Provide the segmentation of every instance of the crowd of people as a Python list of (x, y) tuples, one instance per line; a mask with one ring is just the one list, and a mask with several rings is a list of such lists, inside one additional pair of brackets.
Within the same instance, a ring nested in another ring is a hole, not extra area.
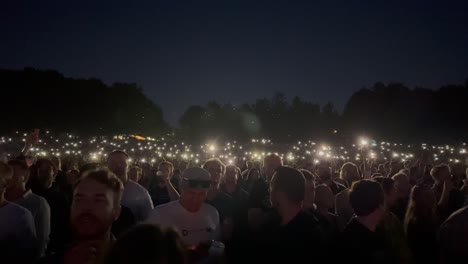
[(3, 263), (123, 263), (251, 263), (255, 262), (292, 263), (322, 261), (329, 263), (464, 263), (468, 257), (468, 186), (466, 166), (461, 162), (453, 162), (448, 165), (438, 162), (417, 162), (398, 160), (377, 161), (364, 159), (353, 161), (332, 162), (324, 157), (314, 162), (288, 163), (278, 154), (262, 154), (262, 160), (240, 160), (235, 164), (222, 157), (208, 157), (197, 164), (184, 162), (180, 159), (162, 160), (157, 163), (142, 162), (134, 163), (125, 151), (114, 150), (106, 154), (103, 162), (94, 161), (63, 169), (60, 156), (42, 157), (28, 163), (28, 153), (37, 140), (29, 137), (22, 153), (0, 164), (0, 257)]

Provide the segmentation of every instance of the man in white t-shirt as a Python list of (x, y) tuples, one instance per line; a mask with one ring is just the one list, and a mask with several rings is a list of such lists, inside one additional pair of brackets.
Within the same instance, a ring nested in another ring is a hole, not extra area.
[(2, 263), (29, 263), (33, 262), (36, 256), (37, 248), (36, 235), (33, 217), (30, 211), (14, 203), (6, 201), (5, 196), (6, 186), (11, 179), (14, 171), (6, 164), (0, 161), (0, 248), (2, 253), (0, 255)]
[(159, 224), (165, 226), (173, 226), (178, 230), (182, 237), (184, 242), (187, 246), (196, 246), (207, 241), (220, 239), (219, 220), (219, 215), (217, 210), (212, 206), (205, 203), (206, 197), (211, 184), (211, 180), (210, 173), (202, 168), (194, 167), (184, 171), (181, 177), (180, 190), (180, 200), (175, 201), (158, 206), (151, 212), (147, 220), (148, 223)]
[(147, 217), (149, 213), (153, 208), (153, 204), (150, 196), (147, 190), (143, 187), (137, 183), (128, 179), (128, 166), (127, 159), (128, 161), (128, 156), (125, 152), (121, 151), (114, 151), (109, 154), (107, 162), (108, 167), (124, 184), (124, 191), (122, 199), (122, 205), (129, 208), (132, 212), (136, 221), (139, 222), (144, 221)]

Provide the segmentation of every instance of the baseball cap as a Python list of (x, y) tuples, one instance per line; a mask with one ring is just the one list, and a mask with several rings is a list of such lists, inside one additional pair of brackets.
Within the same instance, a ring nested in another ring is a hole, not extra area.
[(193, 189), (209, 189), (211, 185), (211, 177), (210, 173), (206, 170), (202, 168), (196, 167), (186, 169), (182, 174), (181, 177), (182, 180), (187, 182), (189, 187)]

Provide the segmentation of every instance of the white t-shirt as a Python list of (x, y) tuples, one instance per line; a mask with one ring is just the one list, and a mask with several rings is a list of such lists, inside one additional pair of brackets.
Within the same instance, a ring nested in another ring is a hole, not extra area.
[(29, 190), (24, 193), (22, 197), (13, 202), (29, 210), (32, 215), (34, 220), (37, 238), (39, 245), (39, 250), (41, 256), (45, 253), (46, 247), (49, 241), (50, 227), (50, 209), (49, 205), (46, 200), (42, 197), (35, 194)]
[(122, 199), (122, 205), (128, 207), (132, 212), (136, 221), (140, 222), (145, 220), (150, 212), (153, 208), (153, 204), (150, 196), (147, 190), (143, 187), (137, 183), (129, 179), (124, 186), (124, 191)]
[(35, 249), (36, 245), (36, 235), (33, 217), (30, 211), (14, 203), (8, 202), (6, 205), (0, 208), (0, 241), (3, 243), (7, 243), (11, 248), (18, 249)]
[(180, 201), (174, 201), (156, 207), (150, 214), (147, 220), (147, 222), (154, 224), (159, 224), (163, 226), (173, 226), (178, 230), (182, 237), (185, 244), (191, 246), (197, 246), (200, 242), (204, 242), (210, 240), (219, 240), (220, 236), (219, 223), (219, 215), (217, 210), (212, 206), (207, 204), (203, 204), (199, 211), (194, 213), (187, 211), (180, 203)]

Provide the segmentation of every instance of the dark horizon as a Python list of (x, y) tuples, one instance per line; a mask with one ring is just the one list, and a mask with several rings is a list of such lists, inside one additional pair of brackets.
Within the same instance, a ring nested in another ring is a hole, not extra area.
[(236, 104), (248, 102), (256, 98), (271, 97), (276, 91), (285, 93), (289, 99), (296, 95), (304, 99), (324, 105), (328, 101), (332, 101), (340, 112), (352, 93), (362, 88), (371, 86), (376, 82), (401, 82), (410, 87), (419, 86), (434, 89), (447, 84), (461, 84), (468, 78), (468, 3), (464, 1), (447, 1), (440, 3), (429, 1), (394, 1), (390, 3), (370, 1), (355, 3), (332, 1), (254, 1), (198, 1), (192, 4), (181, 1), (147, 1), (143, 3), (129, 3), (125, 1), (75, 3), (44, 1), (7, 2), (0, 12), (0, 24), (9, 25), (0, 29), (3, 40), (0, 46), (0, 68), (21, 69), (28, 67), (57, 70), (67, 77), (80, 78), (96, 77), (106, 83), (123, 82), (139, 84), (151, 100), (164, 109), (165, 119), (173, 125), (189, 105), (202, 105), (211, 100)]

